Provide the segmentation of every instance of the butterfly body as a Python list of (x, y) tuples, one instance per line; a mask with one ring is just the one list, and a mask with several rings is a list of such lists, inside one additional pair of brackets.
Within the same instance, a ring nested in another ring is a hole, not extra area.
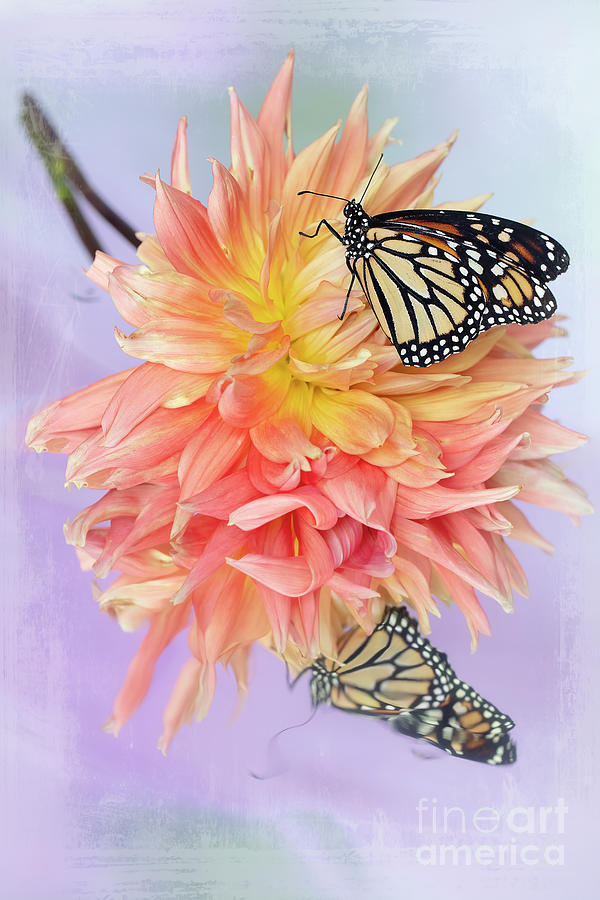
[(367, 636), (356, 626), (345, 635), (340, 644), (336, 661), (321, 657), (313, 662), (310, 688), (313, 705), (327, 703), (339, 709), (370, 717), (388, 720), (397, 731), (414, 738), (425, 740), (452, 755), (495, 765), (513, 763), (516, 758), (516, 749), (508, 733), (515, 723), (457, 676), (446, 657), (419, 634), (417, 624), (404, 607), (390, 607), (371, 635)]
[(323, 224), (346, 248), (346, 262), (352, 276), (346, 303), (355, 279), (359, 283), (382, 329), (395, 347), (404, 365), (423, 367), (442, 361), (450, 355), (461, 351), (482, 332), (497, 325), (534, 323), (549, 318), (556, 310), (556, 301), (546, 285), (569, 267), (568, 253), (554, 239), (526, 225), (493, 216), (457, 210), (405, 210), (369, 216), (359, 201), (349, 200), (344, 208), (345, 228), (341, 236), (326, 219), (321, 221), (314, 235), (303, 235), (314, 238)]

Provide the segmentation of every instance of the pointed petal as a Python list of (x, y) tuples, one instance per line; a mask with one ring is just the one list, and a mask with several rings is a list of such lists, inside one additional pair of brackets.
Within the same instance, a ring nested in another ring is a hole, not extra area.
[[(257, 118), (258, 125), (265, 138), (270, 158), (270, 182), (268, 194), (269, 199), (279, 199), (286, 174), (293, 159), (291, 115), (291, 103), (294, 55), (292, 49), (270, 87)], [(283, 148), (286, 141), (287, 147)]]
[(186, 135), (187, 127), (187, 117), (185, 116), (179, 120), (172, 154), (171, 167), (171, 183), (173, 187), (187, 194), (192, 195), (192, 189), (189, 175), (188, 162), (187, 137)]
[(180, 372), (189, 372), (199, 374), (217, 374), (226, 370), (232, 357), (244, 351), (246, 342), (242, 333), (226, 323), (204, 318), (186, 319), (173, 316), (147, 322), (128, 336), (115, 327), (115, 335), (121, 349), (130, 356), (167, 366)]
[(102, 427), (106, 447), (115, 446), (137, 425), (158, 407), (179, 408), (189, 405), (201, 397), (205, 392), (210, 383), (210, 379), (200, 379), (197, 375), (182, 373), (159, 364), (144, 363), (132, 372), (118, 389), (110, 401), (102, 418)]
[(63, 452), (70, 453), (90, 437), (97, 433), (103, 415), (112, 398), (133, 370), (129, 369), (107, 377), (50, 405), (37, 414), (29, 421), (25, 438), (28, 446), (37, 451)]
[(121, 727), (134, 713), (145, 697), (151, 682), (156, 661), (175, 636), (186, 626), (190, 613), (190, 607), (187, 605), (174, 608), (168, 608), (152, 617), (148, 631), (140, 647), (129, 666), (125, 681), (115, 700), (111, 717), (104, 726), (104, 730), (117, 736)]
[(156, 179), (156, 196), (154, 208), (154, 222), (158, 239), (167, 257), (177, 271), (192, 276), (196, 275), (215, 284), (223, 284), (222, 277), (233, 276), (230, 264), (221, 249), (210, 226), (205, 207), (198, 201), (178, 190), (163, 183), (158, 173)]

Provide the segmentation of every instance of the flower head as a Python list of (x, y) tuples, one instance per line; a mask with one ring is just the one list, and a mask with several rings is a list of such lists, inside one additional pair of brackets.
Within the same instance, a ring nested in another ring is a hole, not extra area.
[[(566, 359), (535, 359), (531, 351), (548, 336), (562, 333), (555, 320), (533, 326), (493, 328), (462, 352), (424, 370), (403, 367), (358, 290), (351, 292), (346, 318), (339, 320), (349, 280), (343, 252), (327, 234), (308, 241), (297, 234), (324, 217), (340, 222), (340, 201), (296, 194), (304, 189), (360, 197), (396, 121), (391, 119), (369, 137), (366, 87), (356, 97), (343, 129), (338, 123), (296, 156), (292, 147), (290, 111), (293, 57), (289, 54), (255, 121), (231, 89), (231, 168), (212, 159), (214, 184), (206, 206), (193, 197), (188, 173), (185, 118), (177, 129), (169, 185), (160, 175), (143, 177), (155, 189), (154, 236), (144, 235), (136, 266), (99, 254), (87, 275), (107, 290), (129, 329), (115, 333), (123, 352), (142, 363), (51, 405), (31, 420), (26, 440), (34, 449), (69, 453), (66, 482), (107, 492), (65, 527), (66, 539), (76, 547), (83, 567), (103, 578), (116, 570), (122, 574), (105, 589), (96, 588), (98, 603), (128, 631), (147, 623), (148, 631), (130, 667), (107, 728), (116, 733), (146, 695), (157, 658), (174, 636), (187, 627), (191, 654), (176, 683), (164, 717), (163, 750), (181, 723), (206, 712), (214, 694), (216, 663), (230, 664), (245, 689), (247, 651), (259, 639), (293, 662), (333, 651), (341, 630), (354, 619), (368, 632), (386, 600), (411, 603), (426, 633), (430, 614), (439, 615), (434, 597), (460, 605), (475, 641), (490, 628), (476, 589), (511, 610), (513, 590), (526, 593), (526, 578), (504, 538), (508, 535), (550, 550), (512, 501), (515, 497), (577, 516), (590, 510), (586, 498), (547, 457), (580, 445), (584, 437), (546, 418), (540, 410), (550, 388), (574, 381)], [(377, 211), (431, 206), (437, 170), (454, 142), (454, 136), (419, 157), (393, 166), (380, 165), (369, 190), (368, 205)], [(447, 206), (476, 210), (486, 197)]]

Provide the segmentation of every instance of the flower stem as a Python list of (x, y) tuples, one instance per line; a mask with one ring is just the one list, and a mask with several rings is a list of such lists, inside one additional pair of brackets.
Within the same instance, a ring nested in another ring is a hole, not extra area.
[(136, 248), (140, 244), (134, 231), (96, 192), (88, 182), (39, 103), (32, 95), (25, 93), (21, 99), (21, 121), (31, 141), (44, 163), (55, 190), (57, 197), (67, 212), (80, 239), (93, 258), (96, 250), (101, 249), (99, 241), (86, 220), (74, 195), (78, 191), (99, 214)]

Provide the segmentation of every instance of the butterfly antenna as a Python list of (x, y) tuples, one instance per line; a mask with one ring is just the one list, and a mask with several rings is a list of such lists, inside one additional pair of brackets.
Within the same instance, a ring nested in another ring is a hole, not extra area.
[(347, 203), (350, 201), (346, 198), (339, 197), (339, 196), (316, 192), (309, 190), (303, 190), (297, 193), (298, 197), (299, 196), (306, 194), (323, 197), (333, 199), (337, 199)]
[(361, 205), (376, 172), (383, 158), (383, 154), (381, 154), (377, 163), (374, 169), (364, 190), (359, 202)]
[[(270, 738), (267, 747), (267, 755), (272, 756), (277, 741), (280, 736), (288, 731), (303, 727), (310, 723), (316, 714), (317, 710), (316, 705), (307, 719), (301, 723), (286, 727), (278, 732)], [(258, 780), (266, 780), (281, 774), (285, 771), (285, 767), (281, 766), (270, 774), (260, 775), (250, 770), (249, 773), (252, 777)]]

